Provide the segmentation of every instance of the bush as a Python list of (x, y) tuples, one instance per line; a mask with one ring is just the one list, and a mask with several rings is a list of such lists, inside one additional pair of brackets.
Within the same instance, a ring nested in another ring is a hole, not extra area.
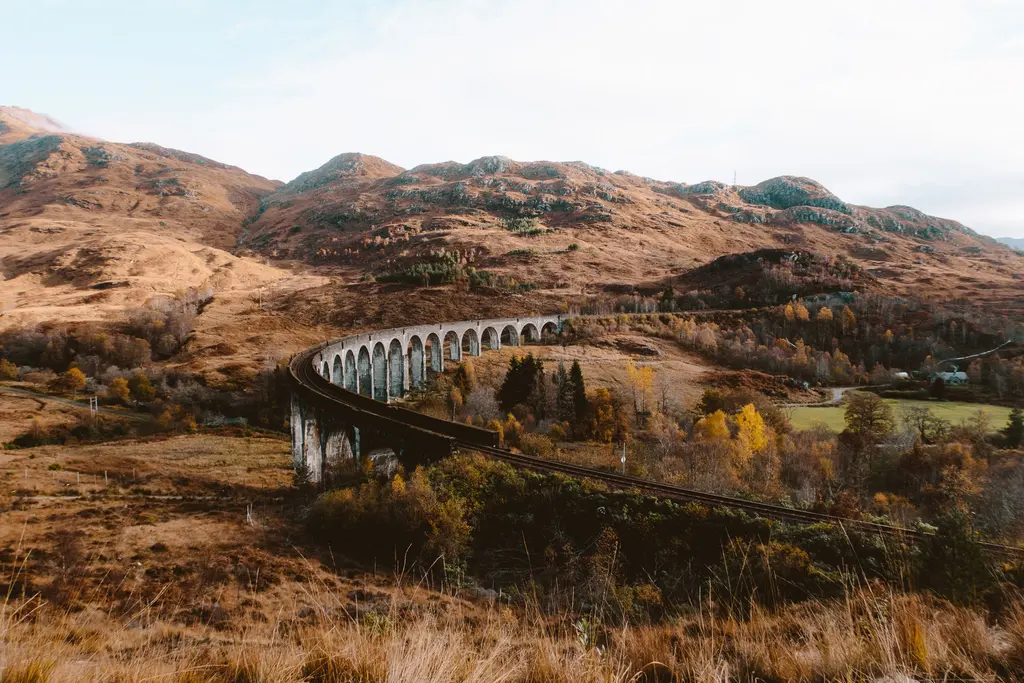
[(0, 380), (10, 381), (17, 380), (19, 376), (18, 368), (15, 364), (6, 359), (0, 359)]
[(534, 433), (523, 433), (519, 439), (519, 448), (525, 454), (542, 458), (549, 459), (553, 458), (555, 453), (554, 445), (551, 439), (546, 436)]
[[(585, 610), (614, 596), (623, 617), (661, 610), (663, 605), (698, 599), (711, 580), (741, 581), (749, 599), (770, 604), (808, 597), (837, 596), (843, 589), (843, 568), (857, 566), (866, 579), (903, 580), (902, 570), (889, 562), (893, 548), (872, 535), (825, 525), (797, 526), (751, 518), (739, 512), (653, 499), (633, 492), (609, 492), (566, 477), (523, 472), (479, 456), (456, 456), (388, 482), (374, 480), (323, 495), (313, 506), (311, 522), (315, 536), (362, 559), (404, 563), (415, 558), (428, 567), (439, 557), (496, 588), (529, 580), (540, 596), (557, 600), (556, 586), (571, 584), (575, 609)], [(535, 434), (521, 434), (527, 443), (539, 443)]]

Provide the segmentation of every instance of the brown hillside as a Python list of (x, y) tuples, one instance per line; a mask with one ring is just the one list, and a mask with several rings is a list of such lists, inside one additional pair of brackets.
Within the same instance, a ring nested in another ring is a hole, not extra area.
[(147, 144), (118, 144), (70, 133), (50, 118), (12, 107), (0, 110), (0, 235), (0, 259), (4, 279), (2, 292), (8, 309), (37, 305), (72, 306), (90, 303), (96, 290), (110, 290), (105, 299), (142, 298), (155, 292), (171, 293), (184, 287), (254, 281), (271, 277), (273, 269), (239, 260), (226, 251), (233, 248), (244, 220), (258, 211), (260, 199), (281, 184), (196, 155)]
[[(73, 133), (50, 118), (22, 109), (2, 107), (0, 115), (0, 328), (25, 328), (40, 323), (73, 323), (79, 321), (123, 322), (125, 308), (143, 305), (155, 295), (173, 295), (189, 287), (210, 288), (215, 298), (199, 322), (193, 347), (201, 348), (228, 340), (253, 339), (252, 345), (237, 344), (238, 360), (253, 366), (270, 350), (263, 336), (251, 334), (254, 328), (284, 338), (278, 325), (252, 323), (258, 290), (280, 292), (323, 283), (318, 277), (296, 277), (261, 260), (241, 258), (231, 253), (246, 220), (258, 213), (261, 198), (282, 184), (200, 156), (145, 143), (121, 145)], [(221, 357), (205, 364), (215, 366), (233, 360)], [(275, 336), (273, 350), (282, 346)]]
[[(305, 175), (267, 197), (260, 217), (246, 231), (241, 244), (265, 254), (338, 267), (354, 277), (368, 270), (377, 276), (398, 272), (413, 262), (428, 261), (442, 249), (455, 250), (466, 264), (538, 285), (541, 293), (570, 294), (656, 285), (724, 255), (767, 248), (809, 251), (850, 259), (883, 288), (897, 293), (962, 297), (999, 305), (1017, 302), (1022, 291), (1020, 258), (1008, 249), (954, 221), (933, 217), (904, 205), (879, 209), (848, 204), (811, 179), (789, 176), (777, 177), (749, 187), (732, 187), (712, 180), (692, 185), (657, 181), (620, 171), (612, 173), (583, 163), (519, 162), (502, 157), (485, 157), (464, 165), (454, 162), (424, 165), (405, 171), (374, 157), (342, 154), (317, 171)], [(338, 166), (374, 169), (339, 172)]]
[[(229, 375), (306, 344), (348, 331), (438, 320), (555, 309), (590, 295), (661, 291), (670, 279), (678, 295), (712, 289), (752, 291), (780, 263), (796, 264), (802, 293), (841, 288), (871, 289), (1010, 307), (1022, 306), (1021, 256), (953, 221), (931, 217), (908, 207), (870, 208), (847, 204), (811, 179), (786, 176), (743, 188), (710, 181), (691, 185), (659, 181), (580, 163), (520, 162), (501, 157), (423, 165), (407, 170), (368, 154), (343, 154), (283, 185), (201, 156), (148, 143), (113, 143), (74, 133), (52, 118), (21, 109), (0, 106), (0, 328), (92, 320), (122, 322), (125, 308), (190, 287), (211, 287), (215, 299), (197, 320), (194, 337), (176, 360)], [(474, 288), (433, 282), (408, 294), (418, 281), (410, 266), (454, 262), (461, 273), (473, 268), (493, 278)], [(746, 254), (735, 261), (715, 261), (729, 254)]]

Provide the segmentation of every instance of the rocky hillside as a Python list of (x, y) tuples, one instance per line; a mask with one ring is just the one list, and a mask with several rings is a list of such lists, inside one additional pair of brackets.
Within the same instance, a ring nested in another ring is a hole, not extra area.
[(240, 260), (231, 253), (246, 218), (256, 214), (262, 199), (281, 184), (193, 154), (149, 144), (113, 143), (73, 133), (49, 117), (21, 109), (3, 107), (0, 111), (0, 263), (0, 298), (10, 318), (45, 319), (64, 316), (94, 318), (103, 306), (142, 301), (155, 293), (171, 293), (189, 286), (231, 287), (273, 278), (275, 269)]
[(907, 206), (872, 208), (850, 204), (809, 178), (782, 176), (748, 187), (733, 187), (714, 180), (691, 184), (658, 181), (621, 171), (611, 172), (582, 163), (518, 162), (502, 157), (485, 157), (466, 164), (447, 162), (403, 170), (377, 157), (345, 153), (263, 198), (260, 216), (243, 233), (241, 245), (260, 253), (334, 267), (354, 278), (371, 274), (382, 280), (433, 284), (470, 269), (494, 274), (519, 287), (570, 294), (659, 286), (725, 254), (771, 249), (810, 251), (844, 258), (858, 265), (876, 286), (908, 294), (977, 297), (992, 303), (1018, 301), (1022, 290), (1020, 258), (1010, 250), (952, 220), (933, 217)]

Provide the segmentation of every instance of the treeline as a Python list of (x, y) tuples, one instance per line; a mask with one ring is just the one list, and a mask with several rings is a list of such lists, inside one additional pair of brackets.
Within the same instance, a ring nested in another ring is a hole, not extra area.
[(388, 480), (367, 477), (363, 468), (353, 468), (347, 488), (324, 494), (312, 507), (310, 522), (316, 539), (370, 563), (417, 562), (426, 572), (451, 585), (478, 583), (500, 590), (511, 600), (530, 598), (553, 612), (571, 608), (613, 622), (655, 619), (714, 594), (723, 609), (749, 610), (753, 604), (777, 605), (795, 600), (841, 596), (848, 589), (848, 570), (855, 566), (860, 580), (884, 580), (901, 587), (909, 583), (955, 600), (968, 601), (1003, 595), (1016, 589), (1020, 576), (1013, 562), (991, 568), (972, 541), (968, 518), (955, 511), (943, 517), (936, 540), (911, 549), (891, 539), (825, 525), (797, 526), (746, 517), (743, 513), (657, 500), (632, 493), (608, 492), (571, 478), (533, 474), (478, 457), (459, 456)]
[[(821, 384), (846, 384), (889, 383), (897, 370), (917, 371), (924, 377), (937, 370), (952, 370), (952, 365), (941, 359), (991, 350), (1007, 339), (1024, 340), (1024, 327), (995, 318), (950, 316), (939, 311), (916, 308), (906, 303), (875, 297), (855, 297), (848, 303), (794, 301), (782, 306), (700, 318), (668, 314), (598, 319), (584, 318), (569, 320), (567, 333), (574, 338), (594, 337), (619, 329), (633, 329), (647, 334), (676, 339), (680, 344), (729, 367), (756, 369)], [(973, 384), (987, 389), (999, 396), (1024, 396), (1024, 356), (1012, 345), (1005, 350), (961, 364)]]
[(506, 445), (517, 447), (532, 455), (548, 456), (553, 454), (556, 442), (592, 440), (607, 443), (623, 441), (630, 434), (631, 426), (626, 403), (606, 388), (587, 389), (581, 366), (576, 362), (568, 369), (561, 363), (554, 373), (547, 373), (542, 362), (531, 353), (524, 356), (513, 356), (501, 385), (497, 390), (478, 384), (473, 364), (464, 360), (452, 372), (430, 375), (427, 386), (416, 396), (417, 410), (443, 418), (463, 421), (498, 431)]
[(81, 324), (24, 330), (8, 330), (0, 334), (0, 380), (29, 382), (74, 397), (83, 394), (96, 395), (104, 403), (122, 405), (149, 412), (158, 420), (176, 427), (191, 429), (199, 422), (218, 424), (229, 418), (243, 418), (250, 423), (275, 429), (285, 429), (288, 400), (286, 374), (280, 361), (269, 362), (252, 377), (235, 386), (211, 387), (201, 377), (175, 370), (169, 371), (153, 363), (180, 351), (191, 335), (196, 317), (212, 297), (212, 289), (190, 289), (175, 297), (157, 297), (144, 307), (129, 310), (123, 325)]

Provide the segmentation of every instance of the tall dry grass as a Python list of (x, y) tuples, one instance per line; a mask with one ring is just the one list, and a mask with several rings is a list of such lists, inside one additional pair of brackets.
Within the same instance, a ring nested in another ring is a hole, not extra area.
[(687, 681), (713, 683), (728, 681), (851, 681), (906, 676), (919, 680), (1017, 680), (1024, 665), (1024, 603), (1013, 603), (996, 624), (980, 611), (866, 586), (839, 601), (803, 603), (776, 610), (752, 607), (743, 616), (724, 615), (712, 598), (665, 624), (609, 627), (571, 617), (554, 618), (494, 604), (485, 608), (458, 601), (448, 610), (427, 603), (413, 608), (394, 599), (389, 606), (352, 614), (326, 593), (317, 595), (319, 609), (290, 612), (284, 608), (277, 619), (240, 621), (227, 630), (173, 624), (136, 615), (120, 618), (94, 608), (54, 613), (37, 601), (6, 601), (0, 623), (0, 683), (95, 681), (169, 681), (175, 683), (227, 683), (305, 681), (328, 683), (550, 683)]

